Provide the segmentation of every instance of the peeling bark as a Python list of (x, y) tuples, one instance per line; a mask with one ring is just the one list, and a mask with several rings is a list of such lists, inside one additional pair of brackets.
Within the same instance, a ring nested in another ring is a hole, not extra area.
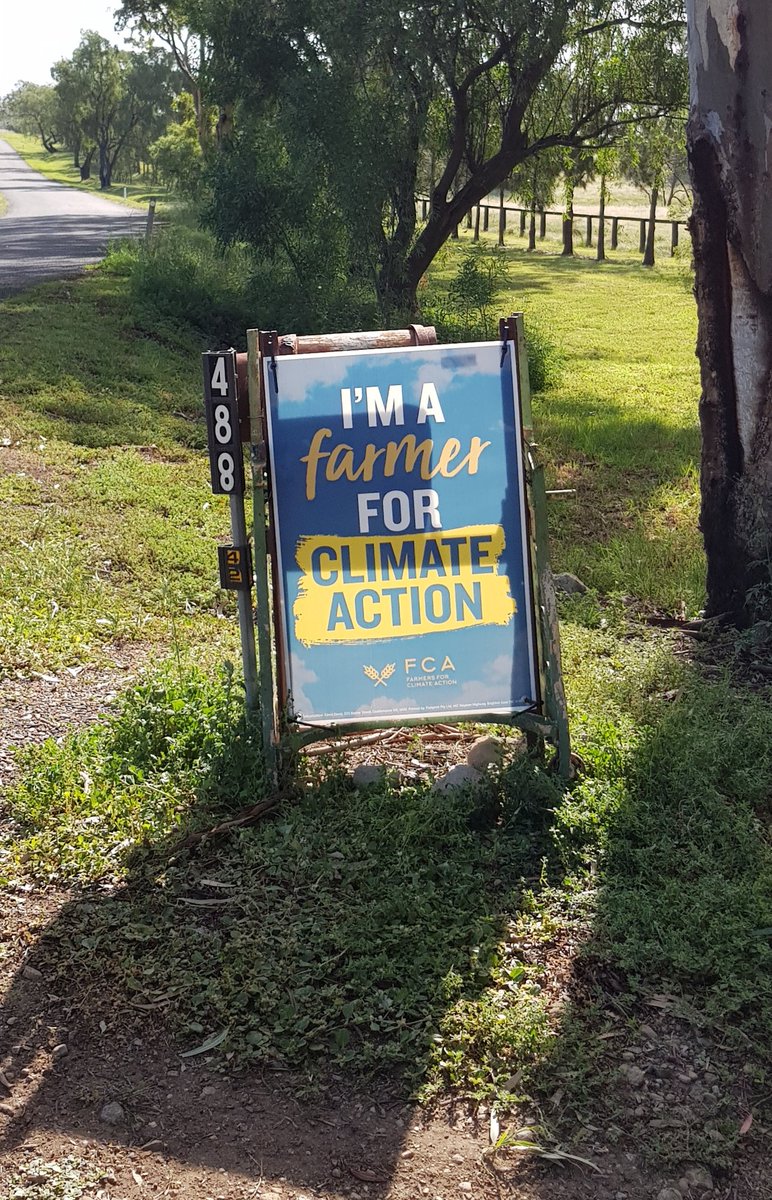
[(768, 157), (772, 144), (772, 77), (768, 49), (772, 41), (772, 8), (766, 0), (688, 0), (691, 106), (687, 147), (695, 201), (691, 224), (696, 270), (695, 292), (699, 317), (698, 342), (702, 388), (700, 414), (703, 442), (701, 472), (702, 505), (700, 522), (708, 561), (708, 609), (711, 614), (725, 613), (739, 625), (772, 615), (772, 304), (772, 189)]

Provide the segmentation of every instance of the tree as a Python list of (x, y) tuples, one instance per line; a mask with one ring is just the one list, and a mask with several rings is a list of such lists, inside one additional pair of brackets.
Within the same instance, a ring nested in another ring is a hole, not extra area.
[[(470, 210), (528, 160), (557, 147), (607, 144), (634, 116), (663, 114), (682, 93), (684, 73), (678, 52), (683, 25), (669, 0), (509, 0), (494, 9), (471, 0), (376, 0), (364, 7), (358, 0), (312, 0), (301, 6), (284, 0), (202, 0), (201, 17), (214, 48), (212, 76), (217, 78), (221, 102), (236, 102), (238, 115), (269, 113), (281, 131), (280, 141), (291, 154), (296, 146), (324, 172), (337, 219), (357, 230), (363, 270), (373, 271), (381, 310), (387, 320), (415, 310), (417, 285), (445, 241)], [(437, 166), (428, 219), (418, 231), (414, 199), (428, 115), (438, 101), (444, 117), (444, 147)], [(600, 39), (605, 57), (584, 51)]]
[(70, 59), (60, 61), (53, 69), (62, 110), (67, 112), (69, 123), (98, 157), (100, 187), (104, 190), (110, 187), (116, 163), (121, 153), (129, 147), (138, 127), (148, 130), (147, 144), (162, 132), (171, 109), (172, 83), (167, 62), (157, 50), (141, 54), (122, 51), (93, 31), (87, 31)]
[(574, 216), (574, 197), (576, 188), (583, 186), (594, 178), (595, 170), (595, 162), (593, 154), (585, 148), (570, 147), (563, 151), (563, 177), (564, 207), (562, 236), (563, 246), (561, 256), (574, 256), (573, 226)]
[(684, 139), (685, 115), (679, 114), (659, 122), (642, 124), (631, 127), (622, 145), (620, 155), (621, 170), (626, 177), (645, 192), (649, 200), (649, 217), (643, 262), (643, 266), (653, 266), (655, 261), (656, 210), (660, 199), (664, 192), (668, 168)]
[(49, 154), (54, 152), (60, 139), (58, 120), (57, 98), (53, 86), (21, 82), (2, 100), (1, 107), (4, 120), (8, 127), (20, 133), (39, 137), (44, 148)]
[(158, 169), (162, 178), (168, 185), (193, 197), (200, 191), (203, 167), (203, 154), (199, 143), (192, 98), (184, 92), (174, 103), (176, 120), (169, 125), (165, 133), (154, 142), (150, 149), (150, 159)]
[(772, 185), (768, 167), (769, 47), (772, 43), (772, 8), (763, 0), (688, 0), (691, 105), (687, 141), (694, 202), (691, 227), (694, 249), (698, 314), (698, 354), (701, 366), (702, 490), (701, 526), (707, 555), (708, 615), (724, 615), (742, 625), (772, 614), (772, 404), (769, 381), (772, 376)]
[(607, 184), (608, 178), (614, 174), (618, 166), (618, 150), (614, 147), (606, 147), (596, 152), (594, 166), (600, 178), (598, 224), (596, 257), (597, 261), (605, 261), (605, 216), (606, 204), (609, 198), (609, 190)]
[(205, 152), (211, 143), (214, 122), (211, 104), (208, 100), (208, 77), (212, 53), (212, 44), (202, 31), (194, 32), (189, 22), (196, 19), (196, 5), (194, 0), (187, 3), (183, 0), (125, 0), (116, 14), (117, 27), (122, 30), (131, 25), (145, 44), (154, 40), (161, 42), (169, 51), (191, 97), (193, 105), (196, 131), (201, 150)]
[(536, 248), (536, 211), (547, 207), (551, 202), (561, 165), (561, 156), (554, 150), (545, 152), (530, 159), (514, 172), (511, 186), (512, 194), (524, 202), (530, 211), (528, 250), (533, 252)]

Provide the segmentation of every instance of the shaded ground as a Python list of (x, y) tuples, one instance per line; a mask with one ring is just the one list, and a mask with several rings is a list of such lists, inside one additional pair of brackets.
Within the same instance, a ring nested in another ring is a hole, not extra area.
[[(750, 1156), (724, 1173), (699, 1166), (705, 1130), (740, 1125), (748, 1113), (753, 1082), (690, 1018), (673, 995), (653, 993), (637, 1013), (615, 999), (623, 983), (590, 960), (576, 960), (577, 943), (562, 932), (527, 950), (544, 963), (562, 1020), (556, 1046), (601, 996), (604, 1032), (597, 1067), (610, 1081), (602, 1125), (595, 1114), (579, 1120), (571, 1152), (589, 1161), (549, 1165), (524, 1154), (490, 1153), (497, 1130), (486, 1105), (418, 1107), (396, 1083), (353, 1086), (339, 1073), (316, 1084), (278, 1068), (229, 1073), (228, 1062), (203, 1053), (185, 1058), (164, 1032), (162, 1021), (174, 999), (122, 1001), (102, 990), (96, 948), (93, 978), (80, 967), (66, 968), (66, 945), (87, 928), (89, 910), (122, 903), (130, 914), (134, 888), (143, 884), (130, 879), (125, 889), (103, 884), (80, 893), (33, 891), (26, 885), (5, 892), (0, 942), (0, 1197), (49, 1198), (43, 1189), (48, 1170), (78, 1183), (73, 1195), (124, 1200), (143, 1195), (180, 1195), (195, 1200), (301, 1200), (314, 1195), (322, 1200), (394, 1200), (511, 1197), (515, 1200), (655, 1200), (668, 1185), (662, 1199), (767, 1200), (771, 1193), (766, 1165)], [(52, 734), (90, 718), (116, 679), (114, 673), (90, 674), (91, 700), (34, 680), (28, 704), (39, 684), (53, 689), (57, 705), (29, 737)], [(650, 1138), (673, 1136), (695, 1152), (673, 1171), (658, 1170), (639, 1152), (635, 1133), (643, 1128)], [(426, 766), (404, 742), (370, 747), (370, 755), (408, 771)], [(548, 1100), (546, 1118), (559, 1113), (564, 1101), (559, 1091)], [(510, 1117), (510, 1129), (533, 1118), (525, 1110)], [(446, 746), (445, 755), (457, 757), (461, 747)]]
[[(20, 894), (11, 898), (2, 933), (5, 977), (21, 966), (27, 947), (44, 933), (43, 947), (34, 951), (37, 967), (19, 972), (3, 1007), (0, 1031), (3, 1100), (0, 1104), (0, 1181), (26, 1170), (41, 1179), (40, 1162), (75, 1163), (82, 1180), (92, 1179), (113, 1198), (175, 1193), (198, 1200), (252, 1197), (393, 1198), (509, 1195), (524, 1200), (647, 1200), (657, 1196), (668, 1177), (643, 1165), (632, 1149), (614, 1145), (613, 1131), (588, 1129), (581, 1153), (597, 1164), (598, 1171), (579, 1165), (549, 1167), (490, 1153), (490, 1115), (485, 1108), (419, 1110), (396, 1087), (354, 1091), (338, 1076), (306, 1099), (307, 1082), (280, 1072), (239, 1074), (211, 1071), (205, 1055), (185, 1061), (164, 1038), (152, 1016), (131, 1008), (112, 1010), (82, 978), (80, 995), (64, 994), (46, 978), (45, 945), (71, 898), (60, 894), (41, 898)], [(698, 1047), (684, 1044), (684, 1031), (653, 1007), (649, 1042), (634, 1054), (653, 1075), (654, 1089), (674, 1086)], [(715, 1178), (714, 1198), (758, 1200), (770, 1194), (762, 1177), (742, 1173), (723, 1183)], [(645, 1102), (652, 1090), (635, 1085), (635, 1100)], [(681, 1192), (686, 1197), (704, 1196), (705, 1190), (696, 1185)], [(692, 1171), (691, 1179), (712, 1178)]]

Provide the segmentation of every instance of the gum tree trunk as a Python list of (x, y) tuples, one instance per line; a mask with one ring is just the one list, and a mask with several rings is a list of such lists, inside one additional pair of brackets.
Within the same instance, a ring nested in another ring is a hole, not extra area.
[(687, 146), (695, 201), (691, 224), (696, 270), (696, 294), (699, 318), (698, 345), (702, 386), (700, 410), (703, 443), (701, 471), (702, 508), (700, 522), (707, 555), (708, 615), (724, 614), (740, 625), (772, 615), (772, 308), (772, 184), (767, 163), (772, 145), (772, 75), (768, 50), (772, 42), (772, 6), (768, 0), (687, 0), (691, 99)]
[(655, 260), (656, 213), (659, 195), (658, 185), (654, 182), (650, 196), (650, 214), (648, 223), (644, 254), (642, 262), (642, 266), (654, 266)]

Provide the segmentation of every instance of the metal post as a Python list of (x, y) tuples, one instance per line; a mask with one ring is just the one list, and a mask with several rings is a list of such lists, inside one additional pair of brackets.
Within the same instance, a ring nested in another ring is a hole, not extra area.
[(260, 362), (257, 330), (247, 330), (249, 401), (251, 428), (250, 462), (252, 474), (254, 561), (258, 652), (259, 656), (259, 686), (263, 753), (269, 775), (274, 777), (276, 769), (276, 748), (274, 742), (274, 703), (271, 612), (266, 522), (267, 486), (265, 449), (261, 405)]
[[(246, 707), (249, 712), (254, 712), (258, 704), (258, 684), (254, 628), (252, 616), (252, 593), (250, 585), (249, 590), (240, 590), (237, 594), (243, 672), (246, 697)], [(243, 501), (242, 497), (231, 495), (229, 501), (232, 541), (235, 546), (246, 546), (248, 542)]]

